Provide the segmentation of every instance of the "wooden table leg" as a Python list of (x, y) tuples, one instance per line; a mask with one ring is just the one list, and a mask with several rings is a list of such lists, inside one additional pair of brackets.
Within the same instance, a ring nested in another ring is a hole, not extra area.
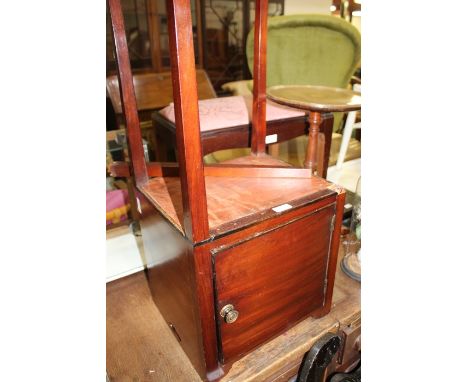
[(318, 170), (318, 175), (325, 179), (326, 179), (330, 156), (332, 138), (334, 122), (334, 117), (332, 113), (325, 113), (321, 115), (319, 142), (321, 136), (324, 140), (324, 146), (322, 156), (319, 156), (319, 166), (321, 161), (322, 163), (323, 161), (321, 169)]
[(317, 161), (316, 172), (317, 176), (319, 176), (326, 179), (326, 175), (324, 177), (324, 173), (326, 174), (325, 163), (325, 162), (329, 163), (326, 160), (325, 155), (325, 151), (326, 139), (324, 134), (320, 132), (318, 135), (317, 152)]
[(304, 163), (304, 167), (312, 169), (312, 173), (316, 174), (315, 173), (317, 169), (317, 161), (318, 141), (318, 137), (321, 119), (321, 115), (320, 112), (310, 112), (309, 119), (309, 138), (307, 148), (306, 157)]
[(268, 154), (274, 157), (278, 158), (280, 153), (280, 147), (278, 143), (273, 143), (275, 144), (270, 144), (267, 146), (267, 150)]

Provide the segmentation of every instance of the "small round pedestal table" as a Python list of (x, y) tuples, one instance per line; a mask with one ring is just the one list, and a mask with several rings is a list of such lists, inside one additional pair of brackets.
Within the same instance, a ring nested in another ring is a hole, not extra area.
[(311, 168), (313, 173), (316, 173), (318, 160), (317, 156), (318, 152), (318, 142), (319, 126), (321, 122), (321, 112), (347, 112), (361, 110), (361, 97), (360, 93), (346, 89), (322, 86), (302, 85), (279, 85), (267, 88), (267, 97), (273, 101), (291, 107), (306, 110), (310, 112), (309, 121), (310, 121), (309, 138), (304, 166), (306, 168)]

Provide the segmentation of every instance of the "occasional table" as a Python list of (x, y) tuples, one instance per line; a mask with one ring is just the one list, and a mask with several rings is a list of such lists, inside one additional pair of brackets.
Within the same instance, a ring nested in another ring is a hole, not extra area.
[(329, 112), (347, 112), (361, 110), (361, 97), (360, 93), (346, 89), (322, 86), (302, 85), (279, 85), (267, 88), (267, 98), (280, 104), (309, 111), (309, 140), (307, 148), (306, 157), (304, 163), (304, 167), (311, 168), (314, 173), (322, 171), (317, 168), (318, 149), (319, 149), (318, 141), (319, 129), (322, 117), (322, 113)]

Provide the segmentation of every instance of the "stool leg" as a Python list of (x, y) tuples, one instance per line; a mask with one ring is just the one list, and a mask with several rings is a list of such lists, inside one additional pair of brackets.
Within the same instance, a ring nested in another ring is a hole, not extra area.
[(312, 169), (312, 173), (316, 174), (315, 173), (317, 169), (318, 145), (318, 140), (319, 128), (321, 120), (321, 114), (318, 112), (310, 112), (309, 119), (309, 138), (307, 148), (306, 157), (304, 163), (304, 167)]

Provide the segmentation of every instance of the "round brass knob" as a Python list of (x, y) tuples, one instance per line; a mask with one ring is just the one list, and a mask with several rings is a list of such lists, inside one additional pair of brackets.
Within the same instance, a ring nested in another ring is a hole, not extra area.
[(235, 322), (239, 315), (239, 311), (235, 310), (233, 305), (232, 304), (228, 304), (223, 307), (220, 312), (220, 315), (224, 318), (225, 322), (229, 324)]

